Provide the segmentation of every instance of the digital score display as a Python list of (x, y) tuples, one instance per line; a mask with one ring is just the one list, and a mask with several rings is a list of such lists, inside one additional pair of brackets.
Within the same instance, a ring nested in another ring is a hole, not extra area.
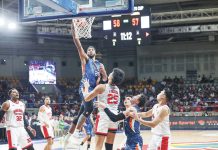
[(144, 6), (135, 6), (135, 10), (133, 14), (129, 15), (116, 16), (112, 16), (107, 18), (103, 21), (103, 28), (105, 36), (104, 36), (108, 43), (109, 41), (113, 46), (126, 45), (126, 46), (133, 45), (143, 45), (149, 42), (150, 40), (150, 10), (145, 8)]

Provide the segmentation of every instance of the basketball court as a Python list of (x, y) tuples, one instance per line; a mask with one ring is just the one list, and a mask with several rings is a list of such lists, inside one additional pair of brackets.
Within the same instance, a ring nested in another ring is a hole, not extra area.
[[(170, 145), (171, 149), (172, 150), (218, 150), (218, 131), (214, 130), (205, 131), (203, 130), (178, 130), (176, 131), (172, 131), (172, 144)], [(141, 134), (143, 138), (144, 144), (143, 150), (146, 150), (148, 142), (150, 141), (151, 135), (150, 131), (142, 131)], [(121, 143), (122, 142), (124, 141), (125, 137), (124, 133), (118, 133), (115, 139), (114, 150), (118, 150), (117, 149)], [(53, 150), (62, 150), (63, 140), (63, 138), (56, 138), (54, 143)], [(46, 140), (37, 140), (39, 141), (34, 141), (34, 146), (35, 150), (41, 150), (44, 146), (46, 142), (44, 141)], [(0, 150), (6, 150), (7, 148), (7, 144), (3, 144), (5, 145), (0, 145)], [(93, 137), (91, 146), (92, 150), (94, 150), (94, 139)], [(86, 144), (85, 143), (83, 148), (80, 149), (84, 149), (86, 148)], [(69, 150), (72, 149), (76, 149), (74, 148), (70, 148), (69, 146)]]

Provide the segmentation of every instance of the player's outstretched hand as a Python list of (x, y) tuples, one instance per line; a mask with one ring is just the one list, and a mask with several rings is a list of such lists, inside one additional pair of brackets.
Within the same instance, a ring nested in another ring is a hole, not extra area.
[(96, 107), (104, 109), (106, 108), (106, 104), (102, 102), (96, 101), (94, 104)]
[(90, 87), (89, 80), (88, 79), (84, 79), (83, 82), (85, 88), (89, 88)]

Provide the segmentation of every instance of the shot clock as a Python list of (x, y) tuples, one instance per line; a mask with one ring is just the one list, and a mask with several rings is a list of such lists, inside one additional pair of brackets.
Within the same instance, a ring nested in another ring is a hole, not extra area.
[(143, 45), (149, 42), (150, 40), (150, 9), (146, 8), (143, 6), (135, 6), (135, 10), (133, 14), (129, 15), (115, 16), (111, 16), (104, 19), (103, 24), (103, 28), (104, 32), (107, 42), (110, 42), (113, 46), (126, 45), (126, 46), (133, 45), (131, 46), (138, 45)]

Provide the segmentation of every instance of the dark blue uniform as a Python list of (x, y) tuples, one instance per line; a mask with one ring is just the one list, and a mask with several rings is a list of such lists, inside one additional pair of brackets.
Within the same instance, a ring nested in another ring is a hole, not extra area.
[[(130, 117), (129, 117), (125, 119), (124, 122), (125, 134), (127, 138), (125, 150), (141, 150), (143, 145), (143, 141), (141, 136), (140, 133), (140, 123), (132, 118)], [(136, 107), (137, 110), (140, 110), (138, 109), (140, 108)]]
[(97, 83), (96, 83), (99, 77), (100, 73), (100, 67), (101, 63), (97, 60), (94, 61), (93, 59), (88, 59), (86, 62), (85, 68), (84, 69), (84, 73), (80, 83), (79, 92), (80, 98), (82, 101), (81, 107), (77, 118), (72, 122), (75, 124), (77, 124), (78, 119), (81, 114), (82, 114), (86, 117), (87, 117), (92, 113), (93, 109), (93, 100), (94, 102), (96, 98), (88, 102), (85, 102), (84, 99), (82, 91), (83, 91), (84, 85), (83, 83), (84, 79), (90, 80), (89, 81), (90, 86), (89, 88), (89, 92), (93, 90), (96, 87)]
[(87, 134), (88, 135), (92, 136), (92, 129), (93, 127), (90, 117), (88, 117), (87, 116), (86, 121), (84, 125), (84, 128)]

